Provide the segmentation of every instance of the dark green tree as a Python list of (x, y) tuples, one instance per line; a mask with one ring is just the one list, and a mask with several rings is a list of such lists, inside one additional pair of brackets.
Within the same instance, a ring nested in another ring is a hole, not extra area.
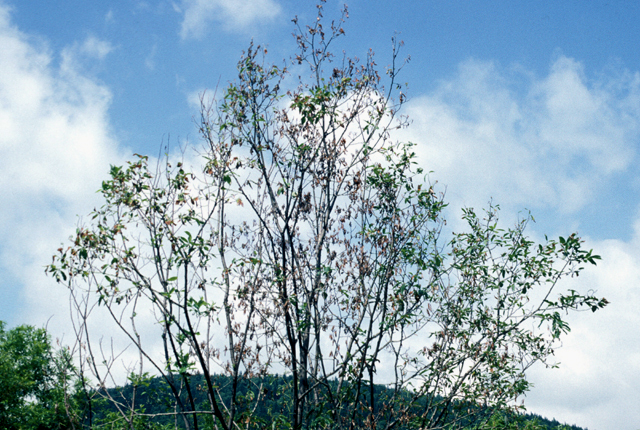
[(9, 330), (5, 330), (5, 323), (0, 321), (0, 429), (64, 429), (72, 427), (71, 419), (76, 413), (68, 408), (73, 404), (72, 395), (73, 369), (71, 355), (64, 349), (54, 350), (46, 330), (24, 325)]

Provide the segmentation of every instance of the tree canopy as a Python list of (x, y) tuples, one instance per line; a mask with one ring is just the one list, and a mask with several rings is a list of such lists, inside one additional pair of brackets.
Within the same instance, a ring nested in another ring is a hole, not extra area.
[[(489, 418), (495, 410), (511, 406), (530, 388), (525, 372), (534, 362), (546, 362), (561, 335), (569, 332), (565, 311), (606, 306), (606, 300), (572, 290), (562, 292), (557, 284), (600, 259), (574, 234), (537, 244), (524, 235), (530, 216), (508, 229), (499, 225), (496, 205), (479, 213), (468, 207), (462, 214), (469, 228), (443, 239), (445, 199), (418, 164), (414, 144), (395, 141), (394, 130), (410, 125), (399, 112), (407, 98), (397, 78), (404, 62), (399, 57), (400, 42), (394, 39), (390, 65), (380, 72), (371, 51), (362, 60), (332, 54), (331, 45), (344, 34), (345, 9), (341, 18), (326, 26), (321, 3), (317, 20), (305, 27), (295, 19), (297, 48), (289, 67), (266, 64), (266, 49), (251, 44), (238, 63), (238, 75), (219, 99), (209, 103), (203, 95), (199, 128), (205, 147), (201, 154), (201, 166), (189, 167), (169, 156), (153, 165), (141, 154), (124, 166), (113, 166), (101, 190), (105, 205), (93, 211), (88, 224), (80, 226), (70, 245), (59, 249), (47, 271), (71, 291), (81, 348), (80, 370), (93, 379), (97, 391), (107, 396), (118, 353), (100, 355), (88, 327), (94, 306), (104, 309), (140, 354), (139, 370), (129, 376), (140, 387), (149, 373), (163, 377), (173, 397), (165, 413), (175, 417), (175, 426), (190, 428), (248, 429), (265, 427), (329, 429), (458, 428)], [(119, 403), (120, 418), (130, 426), (146, 415), (132, 403)], [(276, 396), (285, 396), (287, 407), (268, 410), (266, 423), (252, 413)], [(286, 374), (288, 383), (275, 393), (265, 388), (273, 373)], [(159, 333), (153, 341), (138, 328), (154, 317)], [(227, 375), (225, 388), (216, 384), (215, 374)], [(207, 393), (205, 404), (197, 402), (197, 389)], [(194, 389), (189, 381), (202, 374), (203, 382)], [(240, 391), (242, 384), (251, 384), (256, 390)]]
[(70, 383), (73, 375), (72, 358), (67, 354), (65, 349), (54, 350), (46, 330), (23, 325), (6, 331), (4, 322), (0, 321), (0, 427), (4, 429), (57, 429), (68, 428), (70, 424), (67, 406), (71, 403), (68, 398), (71, 391)]

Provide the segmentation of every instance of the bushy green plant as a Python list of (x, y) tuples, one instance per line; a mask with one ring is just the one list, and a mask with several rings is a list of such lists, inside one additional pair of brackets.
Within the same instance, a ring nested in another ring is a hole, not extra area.
[(61, 429), (70, 428), (74, 413), (69, 409), (74, 407), (73, 371), (72, 358), (65, 348), (54, 350), (46, 330), (24, 325), (7, 330), (4, 322), (0, 322), (0, 429)]

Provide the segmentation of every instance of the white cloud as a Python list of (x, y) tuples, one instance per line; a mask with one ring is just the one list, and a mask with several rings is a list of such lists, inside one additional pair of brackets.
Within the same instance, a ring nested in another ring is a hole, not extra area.
[(210, 23), (216, 21), (222, 23), (225, 29), (233, 31), (246, 31), (260, 22), (270, 21), (277, 17), (282, 10), (276, 0), (183, 0), (181, 6), (176, 6), (176, 10), (184, 13), (184, 18), (181, 26), (180, 35), (182, 39), (194, 38), (198, 39), (203, 37), (207, 32)]
[(554, 416), (593, 430), (613, 428), (635, 430), (640, 419), (640, 411), (637, 407), (637, 400), (640, 396), (640, 339), (638, 335), (640, 324), (640, 315), (637, 311), (640, 299), (640, 229), (636, 228), (635, 237), (629, 242), (610, 240), (587, 243), (589, 248), (593, 247), (604, 258), (596, 268), (589, 268), (579, 277), (564, 285), (568, 288), (597, 290), (597, 295), (606, 297), (610, 303), (606, 308), (593, 314), (589, 311), (570, 317), (572, 331), (565, 339), (563, 346), (556, 353), (556, 358), (561, 364), (559, 369), (536, 368), (530, 375), (536, 386), (525, 401), (533, 411), (550, 417)]
[[(59, 335), (68, 318), (67, 292), (44, 275), (44, 267), (57, 247), (74, 231), (78, 214), (85, 213), (98, 202), (96, 192), (108, 171), (109, 164), (120, 162), (116, 143), (111, 136), (107, 113), (111, 98), (110, 90), (82, 71), (82, 66), (87, 62), (103, 59), (111, 49), (111, 44), (92, 37), (62, 50), (60, 63), (57, 67), (47, 46), (34, 46), (31, 37), (23, 33), (11, 23), (9, 10), (0, 4), (0, 134), (0, 194), (4, 210), (0, 214), (0, 271), (4, 279), (2, 287), (14, 297), (22, 293), (26, 309), (21, 310), (18, 323), (44, 324), (50, 316), (56, 314), (50, 325), (55, 335)], [(8, 279), (15, 280), (17, 284), (9, 284)]]
[[(23, 305), (17, 312), (15, 324), (47, 325), (50, 333), (68, 345), (75, 343), (69, 312), (68, 291), (45, 275), (44, 269), (59, 246), (66, 246), (78, 223), (78, 215), (88, 214), (91, 209), (102, 204), (98, 191), (102, 180), (107, 178), (110, 164), (123, 164), (124, 158), (110, 130), (108, 112), (112, 97), (109, 89), (87, 73), (97, 61), (104, 60), (113, 49), (110, 43), (91, 37), (64, 48), (59, 54), (60, 61), (56, 63), (56, 55), (44, 46), (34, 46), (32, 39), (11, 23), (9, 11), (0, 5), (0, 88), (0, 196), (5, 210), (0, 212), (0, 291), (0, 319), (3, 310), (16, 305), (9, 301), (19, 295), (23, 297)], [(124, 383), (125, 369), (140, 357), (116, 328), (104, 308), (95, 308), (89, 321), (89, 329), (97, 347), (99, 340), (105, 348), (117, 351), (116, 377), (119, 383)], [(138, 328), (145, 339), (158, 339), (155, 318), (149, 317)], [(152, 351), (160, 347), (157, 341), (150, 341)]]
[(109, 42), (101, 40), (93, 36), (89, 36), (82, 44), (79, 49), (80, 52), (90, 57), (95, 58), (101, 60), (105, 58), (113, 49), (112, 45)]
[(640, 131), (640, 74), (623, 73), (619, 76), (590, 81), (584, 76), (581, 64), (561, 55), (553, 63), (548, 76), (537, 80), (531, 73), (501, 70), (492, 63), (473, 61), (463, 62), (453, 80), (442, 82), (431, 95), (416, 98), (408, 104), (408, 114), (414, 121), (404, 138), (421, 144), (420, 155), (424, 167), (435, 171), (434, 177), (448, 186), (448, 197), (459, 205), (483, 207), (491, 197), (501, 204), (514, 208), (549, 207), (565, 213), (572, 213), (584, 206), (593, 196), (607, 177), (628, 167), (634, 156), (634, 145)]
[[(559, 55), (553, 62), (547, 75), (540, 78), (521, 68), (501, 69), (491, 62), (468, 61), (460, 65), (457, 75), (447, 81), (442, 81), (431, 94), (414, 99), (408, 105), (408, 113), (414, 122), (401, 138), (418, 143), (419, 160), (425, 169), (434, 170), (433, 178), (447, 186), (447, 199), (455, 211), (461, 206), (485, 207), (490, 198), (503, 207), (502, 215), (508, 218), (525, 207), (538, 212), (549, 209), (570, 218), (579, 216), (581, 207), (599, 202), (599, 192), (611, 192), (613, 180), (638, 181), (629, 174), (640, 136), (640, 74), (622, 70), (588, 79), (580, 62)], [(593, 248), (604, 260), (596, 267), (589, 267), (580, 277), (568, 280), (560, 286), (585, 291), (592, 289), (610, 301), (610, 305), (593, 315), (590, 311), (567, 317), (573, 329), (556, 353), (560, 369), (536, 368), (529, 374), (536, 386), (525, 400), (531, 411), (594, 430), (611, 428), (635, 430), (640, 419), (636, 401), (640, 396), (640, 341), (638, 337), (640, 294), (640, 214), (635, 236), (627, 241), (615, 240), (587, 241), (587, 248)], [(636, 196), (625, 196), (637, 202)]]
[(200, 114), (201, 108), (204, 102), (204, 106), (211, 106), (215, 103), (217, 94), (219, 90), (218, 88), (210, 89), (204, 88), (200, 88), (200, 89), (188, 92), (186, 95), (186, 100), (188, 105), (193, 112), (197, 118)]

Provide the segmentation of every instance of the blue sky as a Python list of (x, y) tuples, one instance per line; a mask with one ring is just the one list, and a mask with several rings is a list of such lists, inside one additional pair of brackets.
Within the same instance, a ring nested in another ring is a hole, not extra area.
[[(348, 3), (350, 15), (340, 47), (350, 55), (363, 56), (372, 47), (381, 67), (389, 63), (393, 32), (406, 42), (402, 53), (412, 56), (400, 79), (408, 83), (410, 99), (405, 111), (414, 121), (401, 137), (417, 143), (421, 162), (446, 191), (454, 220), (459, 206), (483, 207), (491, 198), (501, 205), (503, 220), (513, 221), (524, 208), (531, 210), (537, 222), (529, 232), (536, 238), (578, 231), (604, 260), (600, 265), (566, 286), (595, 290), (612, 304), (600, 313), (571, 316), (573, 330), (557, 353), (560, 370), (536, 369), (530, 374), (536, 385), (526, 401), (532, 411), (593, 429), (637, 429), (640, 425), (640, 334), (640, 197), (640, 171), (638, 162), (640, 137), (640, 2), (516, 1), (396, 1), (357, 0)], [(202, 90), (214, 91), (234, 78), (235, 63), (251, 39), (269, 48), (268, 60), (279, 63), (294, 51), (291, 17), (298, 15), (302, 24), (316, 18), (314, 3), (279, 0), (180, 0), (88, 2), (67, 2), (0, 0), (0, 194), (4, 209), (0, 217), (0, 318), (11, 324), (47, 324), (56, 336), (69, 338), (66, 294), (42, 273), (57, 246), (69, 237), (81, 217), (100, 204), (96, 192), (110, 165), (121, 163), (135, 152), (155, 155), (162, 144), (178, 145), (199, 141), (193, 119), (198, 113), (194, 101)], [(329, 1), (325, 9), (326, 18), (337, 17), (342, 3)]]

